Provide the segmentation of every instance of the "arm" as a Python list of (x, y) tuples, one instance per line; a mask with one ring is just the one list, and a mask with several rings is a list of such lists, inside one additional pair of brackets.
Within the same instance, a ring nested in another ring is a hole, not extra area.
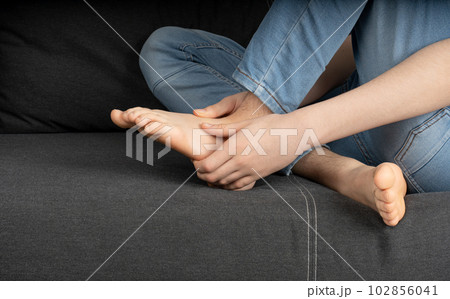
[[(239, 189), (263, 177), (281, 169), (291, 163), (295, 158), (297, 148), (305, 128), (312, 128), (322, 144), (336, 140), (363, 131), (427, 113), (446, 106), (450, 105), (450, 38), (431, 45), (417, 52), (390, 70), (371, 81), (353, 90), (323, 102), (313, 104), (284, 115), (268, 115), (256, 119), (228, 125), (213, 125), (203, 124), (202, 128), (210, 134), (220, 136), (227, 133), (231, 129), (237, 129), (236, 140), (238, 154), (231, 157), (225, 142), (224, 150), (215, 152), (204, 160), (194, 162), (196, 168), (200, 168), (198, 176), (205, 181), (224, 186), (228, 189)], [(254, 150), (248, 155), (240, 155), (241, 151), (250, 143), (240, 130), (245, 128), (253, 132), (263, 128), (278, 129), (294, 128), (298, 129), (298, 135), (289, 137), (287, 155), (280, 155), (280, 139), (270, 135), (269, 130), (259, 138), (259, 144), (268, 154), (259, 156)]]
[(441, 108), (450, 105), (450, 38), (431, 45), (417, 52), (390, 70), (364, 85), (329, 100), (308, 106), (293, 112), (287, 116), (293, 121), (301, 119), (303, 124), (314, 129), (321, 142), (325, 143), (380, 126), (421, 115)]

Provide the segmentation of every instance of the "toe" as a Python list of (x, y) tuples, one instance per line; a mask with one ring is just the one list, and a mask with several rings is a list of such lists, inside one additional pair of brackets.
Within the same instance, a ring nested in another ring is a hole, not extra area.
[(157, 113), (150, 112), (146, 111), (136, 116), (135, 121), (137, 123), (138, 123), (146, 119), (156, 122), (166, 123), (165, 122), (167, 121)]
[(112, 121), (118, 126), (122, 128), (129, 128), (133, 126), (135, 124), (131, 122), (128, 122), (124, 117), (124, 112), (120, 110), (116, 109), (114, 109), (113, 111), (112, 109), (110, 116)]
[(151, 112), (151, 110), (147, 108), (138, 107), (134, 107), (134, 108), (129, 109), (124, 113), (124, 117), (126, 117), (128, 121), (132, 122), (136, 122), (136, 118), (140, 116), (141, 114)]
[(384, 223), (389, 226), (396, 226), (398, 223), (400, 219), (400, 218), (397, 212), (386, 213), (381, 211), (380, 210), (380, 214), (383, 219)]
[(389, 163), (381, 163), (377, 168), (374, 175), (374, 182), (377, 188), (384, 190), (390, 188), (394, 185), (395, 181), (395, 174), (393, 169)]
[(384, 220), (385, 224), (389, 226), (396, 226), (399, 222), (398, 218), (396, 218), (392, 220)]
[(380, 213), (379, 211), (381, 217), (382, 217), (384, 221), (392, 221), (397, 217), (397, 213), (395, 211), (389, 212), (380, 211)]
[(144, 131), (146, 134), (150, 134), (151, 135), (157, 132), (161, 125), (161, 123), (159, 122), (152, 122), (145, 126)]

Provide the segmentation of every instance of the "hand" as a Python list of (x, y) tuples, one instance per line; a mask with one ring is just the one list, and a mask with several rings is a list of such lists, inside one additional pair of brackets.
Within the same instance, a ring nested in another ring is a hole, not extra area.
[[(200, 161), (193, 161), (195, 168), (200, 170), (196, 173), (200, 179), (219, 187), (232, 190), (243, 190), (250, 189), (255, 181), (279, 170), (288, 165), (303, 151), (311, 147), (308, 143), (299, 146), (300, 134), (293, 135), (293, 130), (297, 131), (297, 127), (300, 125), (299, 121), (293, 122), (289, 116), (273, 114), (233, 124), (217, 125), (201, 124), (202, 129), (212, 135), (223, 137), (230, 137), (223, 143), (223, 150), (217, 150), (208, 157)], [(286, 134), (285, 151), (279, 146), (282, 145), (280, 134)], [(298, 130), (301, 135), (303, 130)], [(233, 130), (238, 133), (232, 134)]]
[(202, 109), (197, 109), (193, 111), (194, 115), (201, 117), (210, 118), (215, 118), (222, 117), (227, 115), (232, 114), (239, 108), (244, 101), (246, 97), (249, 92), (247, 91), (225, 97), (219, 102), (215, 104)]
[(193, 111), (194, 115), (206, 118), (222, 118), (224, 123), (234, 123), (250, 119), (253, 119), (265, 115), (272, 114), (271, 110), (263, 104), (263, 102), (255, 95), (251, 91), (246, 91), (226, 97), (216, 104), (207, 107), (202, 109), (197, 109)]

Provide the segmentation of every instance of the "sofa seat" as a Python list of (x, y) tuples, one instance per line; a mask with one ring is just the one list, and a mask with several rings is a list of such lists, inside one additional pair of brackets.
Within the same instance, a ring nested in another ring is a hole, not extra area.
[(447, 280), (450, 276), (449, 261), (450, 193), (439, 193), (407, 195), (407, 215), (396, 228), (386, 227), (375, 212), (322, 186), (296, 176), (286, 177), (274, 175), (267, 178), (267, 183), (259, 181), (252, 191), (236, 192), (209, 188), (193, 174), (194, 169), (189, 160), (172, 151), (151, 166), (125, 156), (125, 133), (7, 134), (0, 135), (0, 280), (83, 280), (89, 277), (94, 280), (415, 280)]

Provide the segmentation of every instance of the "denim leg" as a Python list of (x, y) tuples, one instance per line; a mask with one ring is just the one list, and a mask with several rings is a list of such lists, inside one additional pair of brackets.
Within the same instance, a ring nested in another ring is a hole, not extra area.
[[(274, 2), (249, 44), (245, 52), (244, 57), (233, 74), (233, 78), (239, 83), (251, 91), (263, 101), (267, 107), (275, 113), (287, 113), (298, 109), (303, 99), (323, 72), (330, 61), (345, 39), (349, 35), (365, 6), (367, 0), (329, 1), (312, 0), (308, 1), (280, 0)], [(289, 165), (279, 172), (288, 176), (293, 166), (304, 156), (312, 150), (309, 150), (300, 155)]]
[(244, 57), (233, 74), (233, 78), (257, 96), (275, 113), (286, 113), (296, 110), (343, 42), (350, 33), (364, 8), (367, 1), (363, 0), (335, 1), (307, 0), (279, 0), (274, 3), (247, 47)]
[(170, 111), (186, 113), (192, 113), (193, 109), (203, 108), (216, 103), (225, 97), (246, 90), (231, 77), (234, 70), (241, 60), (245, 49), (235, 42), (225, 37), (199, 30), (187, 29), (175, 27), (164, 27), (153, 32), (144, 45), (141, 52), (140, 66), (145, 79), (151, 91)]
[[(424, 115), (370, 130), (330, 143), (330, 148), (336, 153), (355, 158), (367, 164), (375, 166), (383, 162), (393, 162), (400, 166), (408, 183), (408, 192), (414, 193), (419, 192), (446, 191), (450, 190), (450, 118), (449, 107), (441, 109)], [(447, 23), (450, 18), (450, 1), (396, 1), (380, 0), (368, 3), (364, 11), (355, 27), (353, 35), (354, 47), (354, 54), (357, 67), (357, 75), (353, 81), (352, 88), (365, 83), (380, 75), (419, 50), (433, 43), (450, 37), (450, 28)]]

